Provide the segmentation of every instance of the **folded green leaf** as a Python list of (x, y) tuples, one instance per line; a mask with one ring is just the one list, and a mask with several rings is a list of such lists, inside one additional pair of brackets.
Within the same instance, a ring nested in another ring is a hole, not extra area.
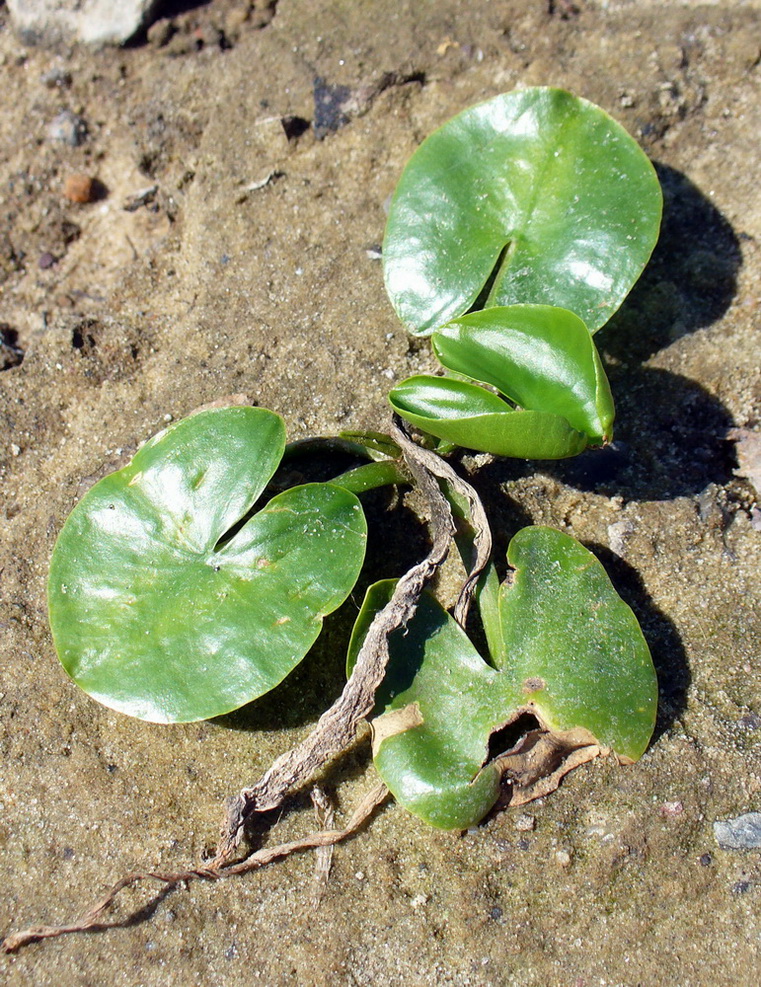
[(461, 447), (508, 457), (528, 459), (559, 459), (576, 455), (587, 446), (587, 438), (560, 415), (544, 411), (517, 411), (496, 395), (482, 387), (452, 378), (419, 375), (404, 380), (390, 391), (389, 400), (394, 410), (407, 421), (423, 431)]
[(388, 295), (399, 317), (412, 333), (425, 335), (468, 311), (478, 299), (480, 308), (521, 303), (557, 305), (576, 313), (593, 332), (606, 323), (632, 288), (649, 258), (658, 235), (663, 197), (654, 168), (632, 137), (602, 109), (561, 89), (530, 88), (498, 96), (461, 112), (425, 140), (411, 158), (400, 179), (391, 204), (383, 248), (384, 273)]
[(180, 421), (146, 443), (128, 466), (98, 482), (75, 508), (59, 535), (52, 557), (48, 591), (51, 628), (61, 662), (77, 684), (103, 704), (140, 718), (158, 722), (201, 720), (230, 711), (272, 689), (302, 659), (320, 632), (323, 617), (341, 604), (354, 585), (364, 557), (366, 524), (356, 496), (331, 484), (308, 484), (284, 492), (239, 526), (275, 471), (284, 450), (285, 430), (281, 417), (263, 409), (239, 407), (204, 411)]
[[(500, 589), (498, 606), (503, 652), (493, 656), (497, 668), (486, 665), (460, 627), (431, 596), (424, 596), (412, 621), (389, 639), (391, 660), (377, 696), (374, 752), (377, 769), (397, 799), (411, 811), (441, 828), (462, 828), (479, 821), (494, 804), (500, 792), (500, 767), (488, 758), (491, 735), (528, 712), (553, 736), (579, 730), (627, 760), (635, 760), (644, 752), (653, 730), (657, 703), (657, 684), (649, 650), (631, 609), (619, 598), (598, 560), (570, 536), (547, 527), (523, 528), (510, 543), (508, 558), (516, 572)], [(389, 580), (370, 587), (350, 643), (348, 664), (351, 669), (374, 613), (384, 605), (394, 587)]]
[(571, 312), (551, 306), (517, 305), (506, 307), (495, 307), (469, 314), (447, 324), (432, 336), (433, 348), (442, 364), (449, 370), (495, 387), (518, 406), (530, 410), (539, 410), (561, 416), (576, 430), (585, 434), (592, 443), (600, 443), (610, 439), (614, 414), (612, 395), (592, 336), (583, 321)]

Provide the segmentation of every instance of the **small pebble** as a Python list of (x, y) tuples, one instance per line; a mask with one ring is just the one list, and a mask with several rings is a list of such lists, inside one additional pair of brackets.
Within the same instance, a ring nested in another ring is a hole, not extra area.
[(141, 206), (145, 206), (153, 202), (158, 190), (158, 185), (154, 184), (138, 191), (129, 196), (125, 199), (122, 207), (125, 211), (132, 212), (137, 211)]
[(150, 17), (158, 5), (155, 0), (14, 0), (7, 4), (10, 20), (18, 36), (29, 44), (58, 48), (79, 41), (98, 46), (123, 43), (130, 39)]
[(712, 855), (708, 852), (701, 855), (699, 859), (700, 866), (706, 867), (710, 866), (713, 861)]
[(682, 814), (684, 810), (683, 805), (681, 801), (667, 801), (669, 802), (664, 802), (660, 808), (660, 814), (665, 818), (673, 818)]
[(607, 529), (608, 533), (609, 543), (610, 550), (623, 559), (626, 554), (628, 540), (635, 531), (635, 526), (632, 521), (624, 519), (610, 524)]
[(313, 84), (314, 109), (313, 122), (314, 133), (317, 140), (323, 140), (328, 134), (336, 132), (351, 121), (345, 110), (352, 97), (352, 90), (345, 85), (331, 84), (321, 77), (315, 77)]
[(761, 848), (761, 812), (752, 812), (727, 820), (718, 820), (714, 822), (713, 827), (715, 837), (721, 848), (735, 850)]
[(147, 36), (148, 43), (159, 48), (165, 46), (176, 32), (177, 28), (173, 21), (169, 18), (163, 18), (153, 23), (148, 29)]
[(41, 78), (42, 83), (48, 88), (53, 89), (57, 88), (61, 89), (65, 89), (70, 87), (72, 83), (72, 76), (70, 72), (59, 68), (54, 68), (43, 74)]
[(761, 726), (761, 718), (758, 714), (751, 712), (743, 715), (738, 721), (738, 725), (741, 729), (751, 731), (758, 730)]
[(734, 883), (731, 889), (731, 893), (737, 895), (746, 893), (750, 890), (751, 884), (748, 880), (741, 880)]
[(503, 912), (502, 908), (498, 906), (494, 906), (490, 911), (490, 916), (494, 921), (498, 920), (503, 917)]
[(82, 204), (91, 202), (95, 197), (95, 185), (94, 180), (85, 174), (76, 173), (67, 176), (64, 185), (64, 196), (72, 202)]
[(555, 858), (557, 863), (562, 867), (567, 867), (570, 865), (572, 857), (570, 851), (566, 850), (558, 850), (555, 854)]
[(42, 270), (46, 270), (54, 266), (56, 259), (54, 255), (49, 251), (45, 251), (40, 256), (38, 260), (38, 267)]
[(49, 139), (63, 142), (73, 147), (81, 146), (88, 138), (88, 129), (86, 121), (81, 117), (69, 110), (65, 110), (58, 114), (48, 126), (47, 133)]
[(520, 814), (515, 818), (514, 823), (515, 829), (521, 832), (529, 832), (534, 831), (536, 824), (536, 819), (534, 816), (527, 814)]

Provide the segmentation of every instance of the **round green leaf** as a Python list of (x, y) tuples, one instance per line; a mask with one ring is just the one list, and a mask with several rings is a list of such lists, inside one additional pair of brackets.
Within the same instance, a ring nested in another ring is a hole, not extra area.
[(508, 457), (528, 459), (559, 459), (576, 455), (586, 447), (587, 441), (585, 435), (573, 428), (563, 416), (543, 411), (516, 411), (495, 394), (469, 382), (442, 377), (419, 375), (401, 382), (389, 392), (389, 403), (401, 417), (423, 431), (461, 447)]
[(58, 656), (72, 679), (99, 702), (125, 713), (155, 722), (178, 722), (204, 719), (230, 711), (272, 689), (301, 660), (320, 632), (323, 617), (340, 605), (354, 585), (364, 557), (366, 525), (356, 496), (331, 484), (309, 484), (283, 492), (238, 528), (276, 469), (284, 450), (285, 430), (281, 417), (263, 409), (239, 407), (204, 411), (181, 421), (151, 439), (125, 468), (101, 480), (83, 498), (64, 525), (53, 552), (49, 582), (50, 621)]
[(562, 417), (574, 428), (598, 443), (610, 439), (614, 414), (613, 400), (608, 382), (592, 337), (583, 321), (571, 312), (550, 306), (518, 305), (506, 307), (495, 307), (469, 314), (449, 323), (433, 335), (433, 348), (441, 363), (449, 370), (493, 386), (522, 408), (553, 413)]
[[(412, 621), (389, 637), (390, 662), (376, 697), (374, 757), (377, 769), (398, 801), (434, 826), (462, 829), (480, 820), (494, 804), (500, 792), (498, 770), (489, 761), (489, 736), (524, 713), (534, 713), (547, 730), (556, 733), (582, 728), (621, 756), (634, 760), (644, 752), (654, 727), (658, 687), (649, 651), (633, 613), (618, 596), (600, 563), (572, 537), (548, 527), (523, 528), (509, 545), (508, 560), (517, 568), (511, 580), (502, 585), (498, 604), (501, 634), (493, 636), (495, 668), (485, 663), (457, 623), (434, 598), (424, 593)], [(394, 584), (389, 581), (370, 587), (349, 647), (348, 669), (352, 668), (372, 617), (389, 600)]]
[(479, 307), (524, 303), (557, 305), (576, 313), (593, 332), (603, 326), (620, 305), (646, 265), (659, 233), (662, 197), (655, 170), (635, 141), (602, 109), (561, 89), (528, 88), (499, 96), (461, 112), (425, 140), (409, 160), (391, 202), (383, 249), (384, 274), (389, 297), (399, 317), (412, 334), (427, 334), (465, 312), (479, 299)]

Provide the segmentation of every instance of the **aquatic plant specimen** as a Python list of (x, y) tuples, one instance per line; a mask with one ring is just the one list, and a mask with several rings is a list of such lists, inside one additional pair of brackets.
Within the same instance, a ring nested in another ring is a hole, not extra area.
[[(377, 698), (373, 750), (376, 767), (397, 800), (426, 821), (441, 828), (466, 828), (482, 819), (500, 797), (505, 779), (520, 791), (520, 803), (550, 790), (537, 784), (557, 773), (551, 787), (572, 767), (608, 747), (627, 763), (639, 758), (646, 748), (654, 726), (657, 703), (657, 684), (649, 650), (633, 612), (619, 597), (599, 561), (573, 537), (549, 527), (528, 526), (513, 537), (508, 550), (509, 578), (496, 589), (478, 594), (484, 626), (490, 629), (487, 660), (483, 659), (461, 626), (432, 595), (424, 594), (413, 619), (389, 639), (391, 657)], [(387, 600), (394, 582), (375, 583), (368, 591), (350, 646), (349, 669), (370, 618)], [(516, 749), (490, 751), (490, 739), (528, 714), (535, 726), (516, 735)]]
[(535, 87), (500, 95), (460, 112), (424, 141), (407, 164), (392, 198), (383, 247), (384, 276), (389, 297), (401, 321), (414, 334), (427, 335), (470, 310), (523, 303), (551, 305), (573, 311), (594, 333), (609, 320), (636, 282), (658, 239), (662, 202), (660, 186), (651, 162), (630, 135), (601, 108), (560, 88)]
[[(602, 109), (558, 89), (536, 88), (499, 96), (461, 113), (424, 142), (407, 165), (393, 199), (382, 253), (390, 302), (413, 335), (429, 335), (445, 375), (419, 375), (394, 386), (389, 397), (395, 413), (424, 434), (417, 443), (395, 420), (390, 436), (359, 432), (324, 441), (369, 460), (326, 483), (298, 484), (261, 504), (286, 447), (283, 420), (264, 408), (220, 408), (191, 415), (150, 439), (128, 466), (98, 483), (73, 510), (54, 548), (49, 585), (50, 621), (58, 654), (69, 675), (92, 696), (123, 713), (162, 722), (204, 719), (233, 709), (271, 690), (305, 656), (327, 615), (352, 592), (364, 558), (366, 523), (357, 494), (387, 484), (414, 484), (427, 502), (432, 546), (401, 578), (370, 586), (349, 645), (348, 684), (308, 738), (278, 759), (261, 778), (230, 801), (217, 856), (202, 867), (170, 874), (140, 873), (125, 878), (77, 924), (26, 930), (4, 941), (8, 952), (32, 940), (100, 926), (102, 913), (123, 888), (150, 876), (166, 883), (237, 875), (294, 850), (337, 842), (355, 830), (382, 799), (385, 789), (374, 790), (344, 830), (326, 832), (232, 862), (250, 818), (275, 808), (351, 742), (359, 719), (372, 719), (374, 762), (398, 802), (435, 826), (458, 829), (478, 821), (510, 790), (511, 805), (548, 793), (568, 770), (608, 749), (630, 762), (646, 750), (656, 717), (657, 686), (651, 657), (636, 620), (591, 552), (566, 533), (531, 525), (512, 536), (501, 586), (491, 556), (491, 530), (477, 492), (445, 458), (459, 447), (519, 458), (562, 458), (611, 440), (614, 404), (593, 336), (619, 307), (648, 260), (658, 235), (662, 196), (652, 166), (633, 140)], [(426, 591), (456, 539), (468, 576), (452, 615)], [(483, 655), (466, 632), (470, 602), (476, 602), (486, 644)]]

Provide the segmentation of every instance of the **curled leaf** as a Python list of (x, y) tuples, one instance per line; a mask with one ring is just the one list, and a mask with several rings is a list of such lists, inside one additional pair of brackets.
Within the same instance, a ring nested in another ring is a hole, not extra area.
[(565, 419), (571, 427), (586, 435), (590, 442), (599, 444), (610, 439), (614, 414), (611, 392), (592, 336), (583, 321), (567, 310), (545, 305), (517, 305), (506, 307), (494, 307), (464, 316), (449, 323), (433, 335), (433, 348), (441, 363), (449, 370), (495, 387), (509, 399), (522, 408), (556, 414)]
[(529, 459), (559, 459), (576, 455), (587, 446), (586, 436), (574, 428), (560, 415), (542, 410), (520, 411), (513, 408), (497, 395), (475, 384), (450, 378), (419, 375), (404, 380), (390, 391), (389, 400), (395, 411), (404, 419), (423, 431), (462, 447), (502, 456)]

